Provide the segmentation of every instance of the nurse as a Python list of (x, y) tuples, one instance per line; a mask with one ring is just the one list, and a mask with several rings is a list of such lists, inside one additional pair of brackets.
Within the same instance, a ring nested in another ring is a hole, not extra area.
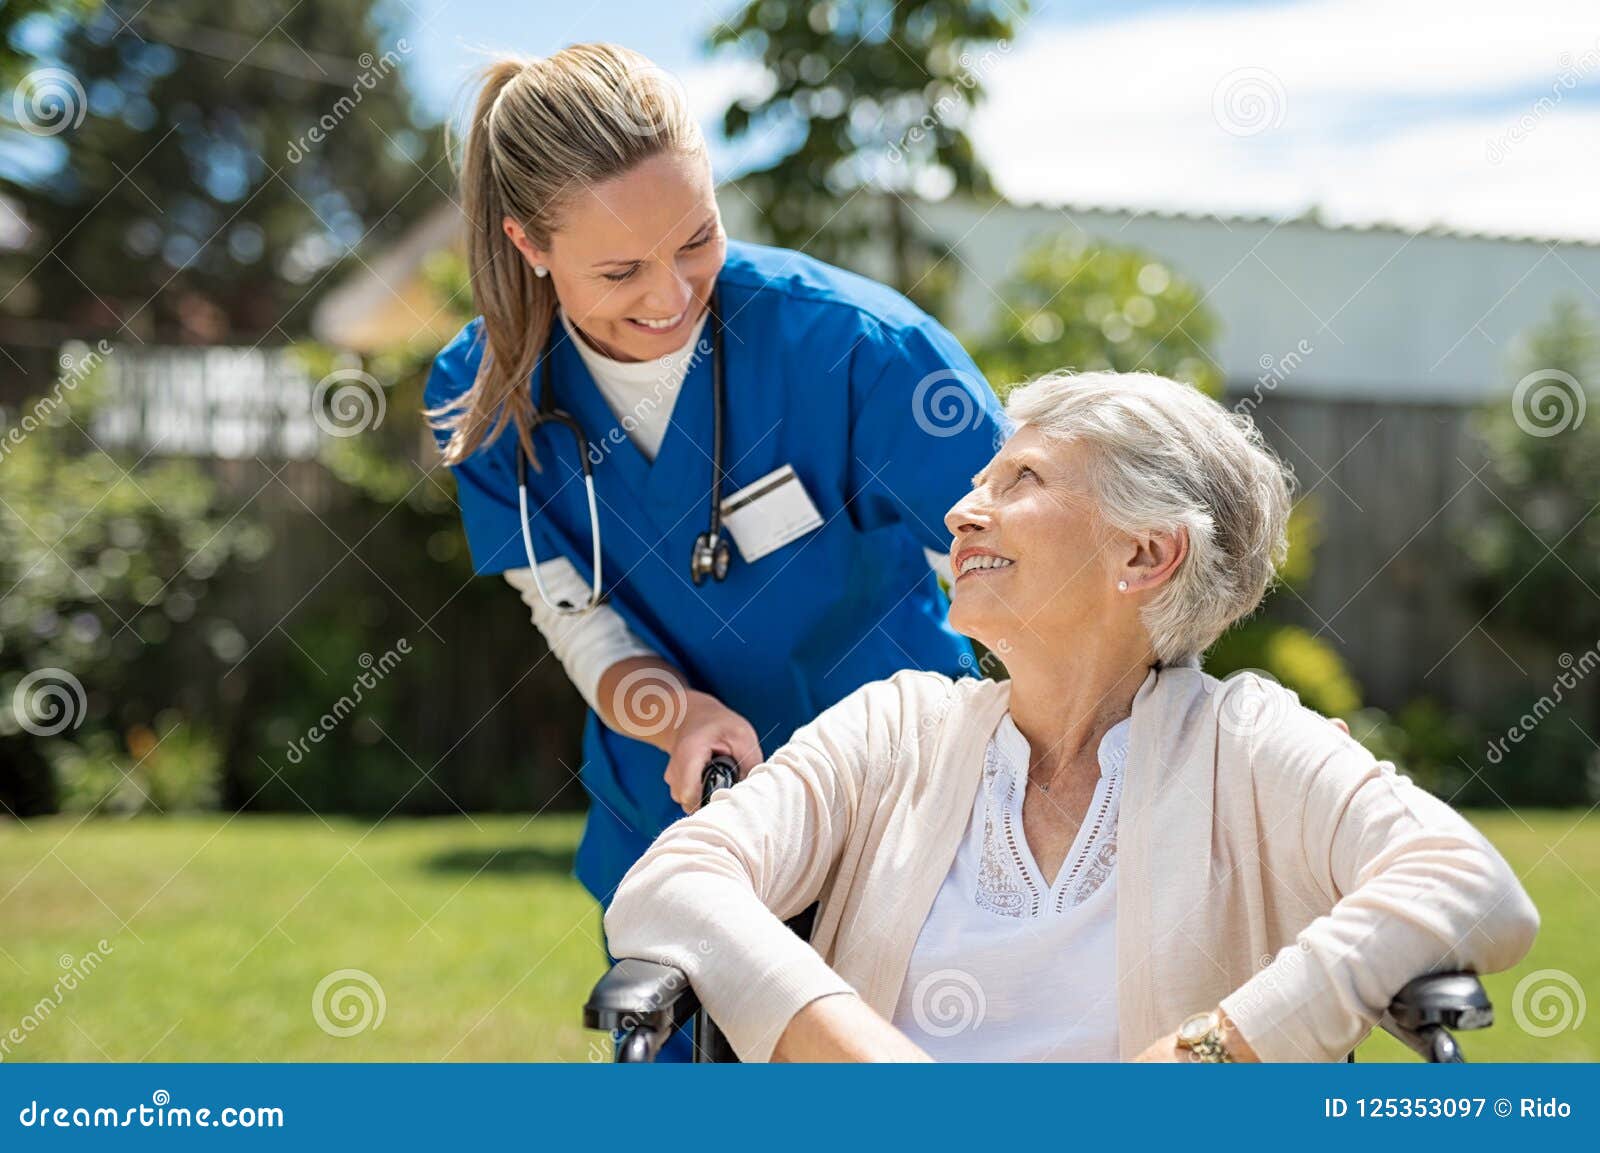
[(973, 668), (971, 647), (946, 625), (947, 604), (927, 554), (948, 554), (944, 515), (1003, 440), (998, 404), (976, 367), (946, 330), (895, 291), (795, 252), (729, 241), (722, 230), (705, 143), (676, 86), (645, 58), (622, 47), (583, 44), (531, 62), (500, 62), (488, 69), (465, 147), (462, 189), (475, 306), (480, 312), (435, 359), (425, 394), (429, 417), (454, 476), (473, 563), (478, 574), (504, 574), (588, 704), (581, 777), (592, 801), (574, 871), (604, 906), (627, 869), (664, 828), (698, 803), (699, 776), (711, 754), (728, 753), (746, 770), (822, 710), (864, 683), (912, 666), (959, 676)]

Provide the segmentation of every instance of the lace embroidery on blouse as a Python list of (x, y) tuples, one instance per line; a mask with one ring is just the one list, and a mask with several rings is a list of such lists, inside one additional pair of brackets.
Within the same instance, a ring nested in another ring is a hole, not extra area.
[(1019, 918), (1038, 917), (1048, 901), (1056, 914), (1085, 902), (1111, 875), (1116, 861), (1116, 827), (1120, 796), (1120, 781), (1125, 749), (1114, 759), (1110, 774), (1102, 777), (1085, 818), (1088, 833), (1079, 839), (1080, 849), (1062, 865), (1054, 890), (1042, 891), (1023, 856), (1017, 790), (1025, 785), (1025, 767), (1019, 774), (1004, 753), (997, 738), (986, 747), (982, 785), (985, 826), (976, 897), (977, 906), (995, 914)]

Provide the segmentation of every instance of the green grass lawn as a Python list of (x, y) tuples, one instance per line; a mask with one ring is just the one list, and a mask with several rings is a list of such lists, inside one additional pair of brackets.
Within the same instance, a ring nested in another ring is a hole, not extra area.
[[(0, 1052), (5, 1060), (591, 1060), (605, 1052), (579, 1024), (578, 1006), (603, 967), (597, 906), (568, 875), (581, 819), (562, 817), (390, 820), (379, 825), (305, 818), (189, 818), (78, 822), (65, 818), (0, 825), (0, 1042), (14, 1025), (24, 1038)], [(1482, 1060), (1600, 1060), (1600, 1026), (1593, 1019), (1549, 1037), (1534, 1037), (1512, 1020), (1513, 989), (1536, 969), (1561, 969), (1584, 991), (1600, 989), (1600, 959), (1592, 936), (1600, 925), (1600, 816), (1559, 813), (1477, 814), (1475, 818), (1522, 875), (1545, 920), (1536, 950), (1516, 971), (1487, 979), (1501, 1018), (1493, 1030), (1464, 1038), (1470, 1056)], [(313, 1017), (313, 992), (325, 976), (348, 968), (372, 975), (384, 996), (382, 1023), (346, 1038), (327, 1034)], [(25, 1024), (37, 1003), (103, 938), (112, 949), (41, 1021)], [(1363, 1059), (1390, 1059), (1403, 1052), (1385, 1037), (1364, 1046)]]

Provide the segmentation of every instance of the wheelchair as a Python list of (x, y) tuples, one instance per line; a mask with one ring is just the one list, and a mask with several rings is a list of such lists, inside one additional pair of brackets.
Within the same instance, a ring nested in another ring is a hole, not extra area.
[[(739, 1059), (724, 1036), (705, 1012), (684, 973), (670, 966), (633, 957), (618, 960), (593, 988), (583, 1010), (585, 1028), (610, 1032), (616, 1042), (615, 1061), (629, 1063), (652, 1062), (671, 1036), (682, 1027), (692, 1026), (694, 1062), (737, 1063)], [(1416, 977), (1395, 994), (1380, 1026), (1429, 1063), (1462, 1063), (1466, 1060), (1452, 1033), (1489, 1027), (1494, 1021), (1492, 1004), (1476, 974), (1469, 972), (1443, 972)], [(708, 802), (715, 791), (737, 782), (737, 766), (729, 757), (713, 757), (702, 778), (702, 803)], [(809, 940), (816, 909), (814, 905), (786, 923), (797, 934)]]

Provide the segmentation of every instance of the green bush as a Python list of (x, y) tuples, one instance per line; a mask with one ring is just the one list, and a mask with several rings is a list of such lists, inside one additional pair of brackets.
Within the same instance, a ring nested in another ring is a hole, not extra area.
[(1246, 668), (1262, 671), (1298, 694), (1302, 703), (1323, 715), (1348, 718), (1361, 707), (1361, 691), (1333, 646), (1298, 626), (1262, 620), (1250, 622), (1225, 634), (1206, 656), (1206, 670), (1218, 678)]
[(218, 807), (222, 764), (221, 749), (210, 733), (171, 709), (157, 718), (155, 727), (135, 725), (127, 735), (127, 746), (107, 730), (94, 730), (77, 742), (58, 741), (48, 745), (47, 756), (54, 770), (59, 806), (62, 811), (118, 813), (212, 810)]
[[(186, 460), (120, 458), (100, 449), (86, 433), (102, 387), (104, 360), (116, 352), (104, 344), (98, 352), (79, 348), (52, 392), (32, 402), (5, 436), (0, 464), (0, 585), (9, 590), (0, 601), (0, 789), (0, 801), (20, 815), (49, 811), (63, 801), (89, 811), (101, 799), (122, 809), (148, 804), (139, 797), (165, 795), (181, 806), (214, 801), (217, 758), (204, 753), (210, 740), (184, 720), (205, 704), (189, 699), (175, 712), (177, 684), (200, 686), (237, 631), (211, 593), (219, 574), (236, 559), (258, 556), (266, 539), (247, 517), (231, 517), (206, 474)], [(172, 752), (161, 739), (142, 742), (146, 731), (176, 737)], [(179, 768), (179, 747), (198, 759)], [(212, 784), (186, 778), (210, 773)]]

